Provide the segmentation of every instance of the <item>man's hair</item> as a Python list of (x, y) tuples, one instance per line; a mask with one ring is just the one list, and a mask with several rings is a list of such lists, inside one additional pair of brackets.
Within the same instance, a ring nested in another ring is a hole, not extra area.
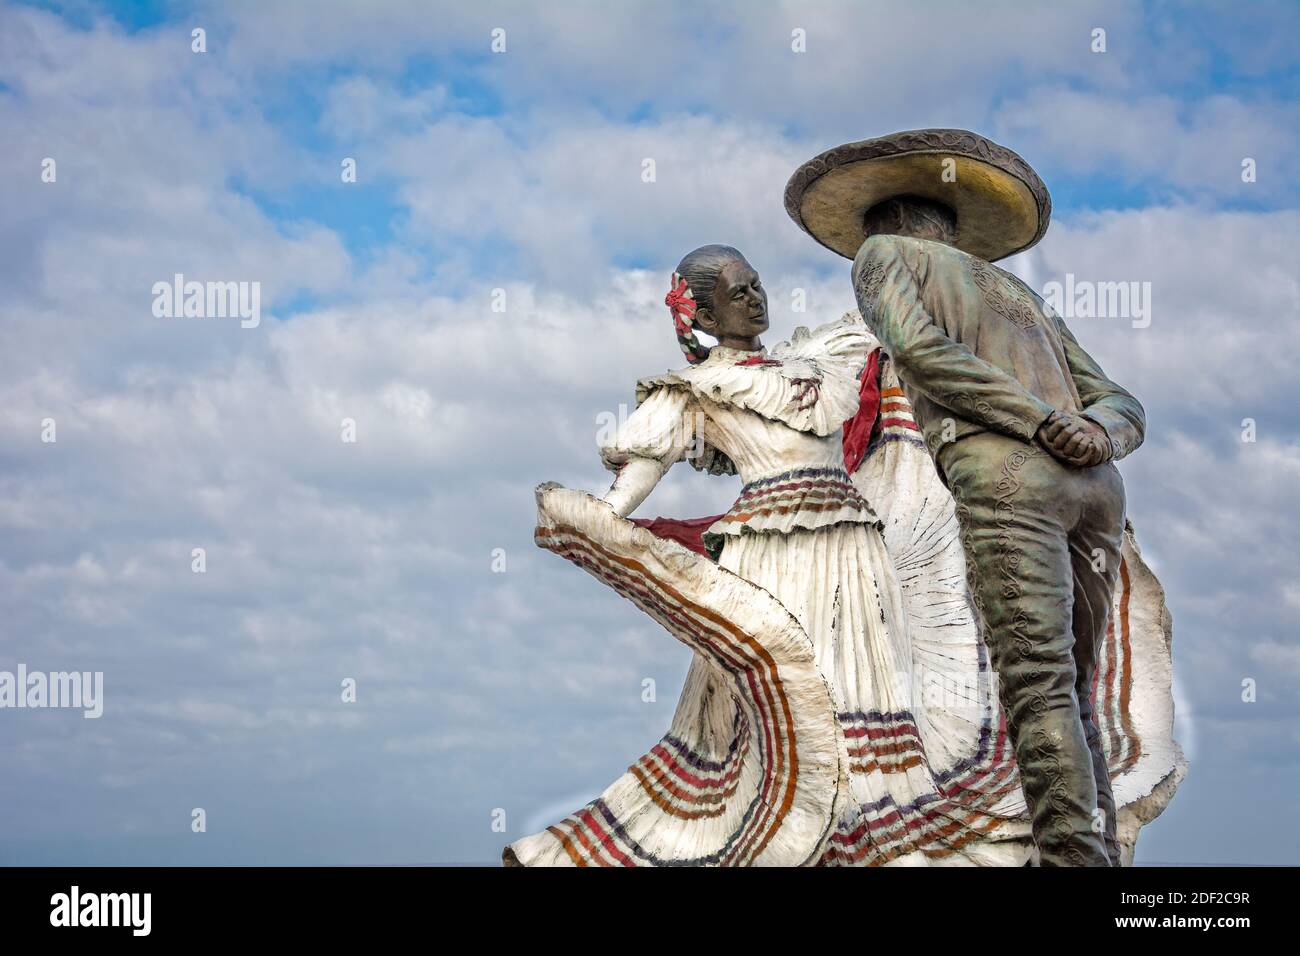
[(867, 235), (901, 235), (952, 243), (957, 237), (958, 224), (955, 212), (947, 205), (917, 196), (905, 195), (890, 198), (869, 208), (864, 215), (864, 228)]

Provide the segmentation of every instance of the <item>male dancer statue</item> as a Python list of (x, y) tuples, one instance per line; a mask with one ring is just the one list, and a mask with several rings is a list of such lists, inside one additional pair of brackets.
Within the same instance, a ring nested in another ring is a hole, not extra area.
[(956, 500), (973, 602), (982, 620), (1042, 865), (1119, 865), (1114, 803), (1091, 698), (1099, 644), (1104, 638), (1120, 561), (1125, 505), (1123, 483), (1112, 462), (1138, 447), (1146, 425), (1140, 402), (1108, 377), (1040, 298), (1015, 277), (989, 263), (1037, 243), (1050, 219), (1050, 197), (1036, 173), (1016, 154), (978, 135), (960, 130), (919, 130), (837, 147), (799, 168), (786, 190), (787, 211), (817, 241), (854, 260), (853, 283), (862, 314), (894, 364), (936, 465)]

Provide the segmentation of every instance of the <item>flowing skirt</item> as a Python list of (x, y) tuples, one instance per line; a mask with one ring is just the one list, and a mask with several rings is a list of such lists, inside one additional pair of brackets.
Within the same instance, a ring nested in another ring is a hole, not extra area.
[[(528, 865), (1020, 865), (1033, 857), (1026, 810), (988, 656), (970, 608), (952, 498), (938, 480), (929, 457), (905, 422), (886, 429), (853, 479), (882, 518), (883, 528), (850, 522), (812, 531), (748, 534), (729, 540), (718, 563), (624, 520), (596, 498), (555, 486), (540, 487), (537, 543), (573, 561), (628, 598), (696, 652), (669, 732), (594, 801), (555, 825), (506, 847), (506, 863)], [(1120, 818), (1119, 838), (1129, 862), (1138, 829), (1164, 809), (1185, 769), (1172, 733), (1170, 625), (1161, 587), (1142, 560), (1130, 528), (1125, 533), (1122, 570), (1094, 693)]]
[[(845, 796), (820, 863), (832, 865), (878, 864), (923, 865), (942, 862), (1024, 862), (1030, 849), (1027, 826), (1013, 814), (993, 812), (999, 801), (1018, 787), (1006, 742), (989, 733), (981, 746), (981, 731), (992, 728), (994, 687), (986, 661), (962, 651), (981, 648), (979, 641), (957, 646), (916, 645), (901, 589), (879, 529), (866, 524), (842, 524), (814, 531), (749, 535), (730, 542), (718, 563), (774, 595), (799, 621), (812, 644), (817, 668), (829, 684), (838, 731), (846, 745)], [(989, 857), (993, 833), (998, 837), (1000, 858)]]

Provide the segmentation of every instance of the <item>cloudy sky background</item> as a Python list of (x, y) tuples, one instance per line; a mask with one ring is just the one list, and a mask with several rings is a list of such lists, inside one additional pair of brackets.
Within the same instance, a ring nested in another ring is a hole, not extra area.
[[(0, 669), (104, 671), (107, 701), (99, 721), (72, 711), (0, 711), (0, 863), (495, 863), (501, 846), (591, 798), (667, 728), (689, 654), (631, 606), (532, 542), (534, 484), (547, 479), (602, 492), (596, 417), (631, 402), (634, 379), (681, 363), (661, 296), (679, 256), (706, 241), (739, 245), (770, 287), (774, 341), (852, 307), (848, 263), (815, 245), (785, 217), (781, 189), (798, 163), (831, 145), (906, 128), (950, 125), (983, 131), (1025, 155), (1054, 191), (1055, 221), (1043, 244), (1008, 265), (1036, 287), (1061, 278), (1152, 283), (1152, 325), (1078, 318), (1075, 334), (1147, 407), (1148, 443), (1123, 465), (1133, 522), (1173, 608), (1180, 735), (1192, 768), (1172, 806), (1139, 840), (1138, 862), (1300, 863), (1300, 417), (1298, 8), (1290, 4), (703, 4), (263, 3), (0, 3)], [(151, 285), (179, 272), (192, 279), (260, 281), (263, 324), (153, 317)], [(681, 468), (641, 511), (683, 517), (724, 510), (738, 486)], [(809, 314), (791, 314), (792, 289), (807, 289)], [(342, 158), (356, 158), (359, 182), (340, 182)], [(192, 548), (207, 549), (207, 574), (190, 572)], [(358, 702), (340, 702), (342, 678), (358, 680)], [(191, 28), (206, 29), (208, 53), (191, 53)], [(207, 810), (208, 832), (190, 832), (193, 807)], [(57, 159), (57, 183), (40, 182), (43, 158)], [(1094, 27), (1107, 30), (1107, 53), (1089, 51)], [(1258, 182), (1241, 182), (1242, 158), (1257, 160)], [(340, 441), (342, 418), (356, 419), (358, 442)], [(807, 53), (790, 51), (792, 29), (807, 30)], [(495, 27), (506, 29), (507, 53), (489, 52)], [(44, 418), (57, 421), (57, 443), (40, 441)], [(640, 699), (645, 677), (657, 680), (657, 703)], [(506, 289), (507, 312), (492, 312), (492, 289)], [(656, 160), (657, 181), (641, 182), (642, 159)], [(1256, 420), (1258, 441), (1242, 442), (1242, 419)], [(1241, 701), (1245, 678), (1258, 681), (1257, 702)]]

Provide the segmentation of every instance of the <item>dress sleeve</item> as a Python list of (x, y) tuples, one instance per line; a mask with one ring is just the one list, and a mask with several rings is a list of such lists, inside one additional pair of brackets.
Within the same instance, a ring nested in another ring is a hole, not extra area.
[(648, 459), (659, 463), (665, 469), (684, 458), (695, 443), (699, 417), (692, 410), (688, 392), (682, 388), (664, 386), (653, 390), (620, 427), (600, 444), (600, 455), (607, 469), (615, 471), (632, 459)]
[(825, 366), (830, 366), (840, 373), (856, 379), (866, 364), (869, 354), (879, 343), (863, 322), (857, 310), (844, 315), (838, 320), (821, 325), (810, 332), (804, 327), (797, 328), (789, 341), (777, 346), (773, 351), (774, 358), (810, 358)]
[(871, 352), (879, 343), (858, 316), (847, 316), (814, 330), (812, 336), (820, 342), (822, 362), (836, 366), (839, 372), (855, 379), (859, 377)]

